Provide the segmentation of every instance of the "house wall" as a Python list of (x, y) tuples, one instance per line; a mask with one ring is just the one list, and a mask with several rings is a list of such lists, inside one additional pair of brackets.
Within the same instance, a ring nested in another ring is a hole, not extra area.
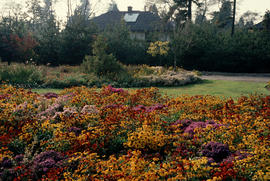
[[(146, 38), (146, 33), (144, 32), (131, 32), (130, 35), (131, 39), (141, 40), (145, 40)], [(162, 33), (160, 34), (159, 35), (159, 40), (162, 41), (170, 41), (170, 37), (169, 33)]]
[(131, 35), (131, 39), (144, 40), (145, 40), (145, 33), (143, 32), (131, 32), (130, 37)]
[(162, 41), (170, 41), (170, 35), (167, 33), (163, 33), (159, 35), (159, 40)]

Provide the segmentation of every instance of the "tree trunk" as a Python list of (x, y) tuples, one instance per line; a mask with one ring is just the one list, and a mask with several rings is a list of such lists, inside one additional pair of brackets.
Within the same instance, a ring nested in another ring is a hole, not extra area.
[(189, 20), (191, 23), (192, 19), (192, 0), (188, 0), (188, 13), (187, 11), (188, 15), (187, 13), (188, 18), (188, 22)]
[(234, 0), (233, 13), (232, 26), (231, 36), (233, 36), (234, 35), (235, 23), (236, 7), (236, 0)]

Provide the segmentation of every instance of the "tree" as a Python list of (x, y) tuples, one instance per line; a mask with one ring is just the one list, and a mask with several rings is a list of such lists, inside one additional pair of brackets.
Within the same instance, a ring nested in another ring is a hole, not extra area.
[(244, 27), (248, 28), (253, 26), (255, 21), (257, 20), (258, 14), (258, 13), (250, 11), (248, 11), (244, 13), (240, 18), (238, 24), (238, 26), (242, 28)]
[(270, 12), (268, 9), (265, 13), (263, 20), (263, 24), (265, 31), (270, 32)]
[(227, 28), (231, 27), (232, 23), (232, 19), (233, 19), (232, 15), (233, 15), (231, 2), (228, 0), (223, 0), (222, 3), (220, 10), (217, 12), (215, 12), (211, 15), (213, 16), (212, 21), (215, 24), (219, 27), (222, 28)]
[(96, 27), (89, 22), (89, 16), (88, 11), (85, 10), (86, 4), (89, 9), (90, 5), (87, 3), (84, 4), (82, 4), (76, 8), (73, 15), (69, 17), (64, 29), (61, 33), (61, 39), (60, 58), (60, 62), (63, 64), (69, 64), (74, 65), (82, 63), (83, 59), (84, 59), (85, 55), (90, 55), (91, 53), (92, 45), (93, 41), (93, 37), (96, 32)]
[(28, 27), (29, 27), (27, 22), (26, 15), (22, 12), (22, 8), (19, 4), (15, 4), (15, 5), (10, 4), (7, 8), (9, 12), (10, 12), (8, 16), (2, 17), (1, 21), (0, 22), (0, 56), (4, 61), (8, 61), (8, 65), (12, 62), (10, 61), (24, 62), (33, 58), (35, 54), (34, 49), (37, 45), (37, 43), (35, 39), (32, 34), (32, 33), (29, 32)]
[(173, 40), (172, 43), (172, 48), (174, 52), (174, 69), (176, 69), (177, 64), (181, 64), (181, 61), (186, 52), (193, 46), (196, 40), (193, 38), (196, 36), (193, 36), (194, 31), (192, 31), (193, 24), (189, 23), (187, 25), (180, 30), (175, 33), (174, 34)]
[(154, 4), (149, 7), (149, 11), (156, 15), (160, 14), (158, 13), (158, 9), (156, 5)]
[(85, 20), (88, 20), (89, 19), (91, 14), (90, 11), (90, 4), (89, 0), (81, 0), (81, 6), (77, 9), (79, 9), (81, 10), (81, 14), (85, 17)]
[(96, 40), (93, 44), (93, 49), (92, 55), (94, 56), (86, 56), (83, 63), (83, 67), (87, 68), (88, 69), (89, 67), (89, 70), (85, 70), (88, 74), (89, 72), (93, 73), (99, 77), (103, 77), (104, 76), (111, 79), (117, 79), (117, 75), (118, 75), (124, 71), (122, 66), (118, 63), (116, 58), (112, 54), (108, 54), (108, 45), (104, 36), (100, 35), (98, 35)]
[(33, 38), (32, 34), (27, 32), (26, 25), (25, 21), (21, 19), (17, 19), (14, 17), (4, 17), (0, 23), (0, 56), (4, 61), (8, 61), (8, 65), (9, 64), (13, 61), (21, 62), (25, 62), (30, 59), (34, 57), (35, 53), (34, 54), (34, 49), (37, 45), (37, 41)]
[(166, 22), (170, 20), (172, 20), (176, 22), (177, 26), (179, 26), (184, 23), (182, 22), (192, 21), (192, 5), (193, 3), (199, 6), (201, 5), (200, 0), (148, 0), (146, 4), (150, 7), (150, 5), (156, 4), (160, 4), (166, 7), (166, 9), (169, 9), (166, 12), (164, 11), (161, 13), (163, 18)]
[(159, 64), (161, 67), (162, 63), (161, 65), (161, 60), (162, 58), (167, 56), (170, 48), (169, 47), (169, 43), (168, 41), (164, 42), (160, 41), (155, 41), (157, 42), (151, 42), (149, 47), (148, 48), (147, 53), (152, 55), (153, 57), (157, 57), (158, 60), (159, 58)]
[(111, 4), (110, 2), (109, 7), (107, 11), (109, 12), (110, 11), (115, 11), (119, 12), (119, 11), (118, 7), (115, 1), (113, 0), (111, 0)]
[(44, 23), (42, 28), (40, 32), (39, 39), (38, 38), (39, 45), (37, 48), (38, 58), (37, 62), (41, 64), (45, 64), (49, 63), (53, 65), (58, 65), (59, 63), (60, 40), (60, 28), (58, 23), (54, 15), (51, 15)]
[(207, 13), (212, 6), (216, 5), (219, 1), (220, 0), (204, 0), (200, 2), (200, 6), (197, 7), (196, 13), (195, 24), (200, 24), (204, 23), (207, 19), (206, 17)]

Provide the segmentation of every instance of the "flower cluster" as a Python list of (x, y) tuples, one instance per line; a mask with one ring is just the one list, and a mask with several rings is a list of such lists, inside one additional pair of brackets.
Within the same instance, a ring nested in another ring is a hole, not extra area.
[(202, 155), (212, 159), (216, 162), (218, 162), (222, 161), (222, 160), (230, 155), (230, 151), (228, 146), (221, 143), (214, 142), (210, 142), (203, 146)]
[(42, 95), (26, 90), (0, 84), (0, 180), (172, 180), (269, 180), (270, 176), (269, 153), (270, 96), (255, 95), (247, 97), (241, 97), (237, 100), (219, 98), (211, 96), (182, 96), (175, 98), (163, 97), (157, 88), (147, 88), (128, 91), (107, 86), (101, 89), (81, 87), (76, 87), (64, 90), (58, 94), (50, 93)]

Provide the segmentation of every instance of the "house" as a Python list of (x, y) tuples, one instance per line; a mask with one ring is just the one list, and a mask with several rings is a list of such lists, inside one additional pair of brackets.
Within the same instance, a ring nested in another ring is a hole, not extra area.
[(249, 28), (249, 30), (261, 30), (259, 31), (265, 30), (270, 31), (270, 25), (268, 25), (268, 26), (264, 24), (264, 21), (262, 21), (258, 23)]
[(263, 22), (259, 22), (261, 23), (258, 23), (254, 25), (254, 29), (261, 30), (263, 30), (264, 29)]
[(128, 27), (131, 33), (131, 38), (133, 39), (142, 40), (146, 40), (148, 35), (151, 33), (156, 32), (160, 32), (159, 39), (163, 41), (168, 41), (169, 39), (169, 33), (168, 28), (163, 28), (161, 19), (158, 15), (148, 11), (133, 11), (131, 6), (129, 6), (127, 11), (123, 11), (113, 10), (94, 18), (93, 17), (93, 22), (97, 25), (100, 30), (105, 30), (106, 27), (116, 25), (124, 21)]

